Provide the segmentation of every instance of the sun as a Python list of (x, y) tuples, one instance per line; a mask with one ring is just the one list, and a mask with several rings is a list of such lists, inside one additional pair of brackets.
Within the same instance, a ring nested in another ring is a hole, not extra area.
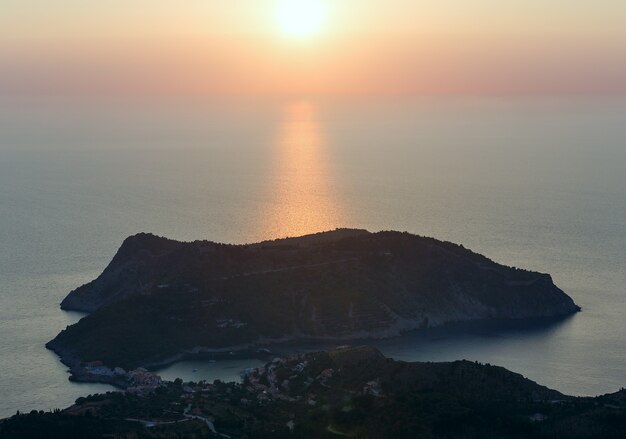
[(324, 0), (280, 0), (277, 6), (277, 23), (281, 32), (290, 37), (299, 38), (303, 39), (308, 38), (322, 31), (327, 17), (326, 5)]

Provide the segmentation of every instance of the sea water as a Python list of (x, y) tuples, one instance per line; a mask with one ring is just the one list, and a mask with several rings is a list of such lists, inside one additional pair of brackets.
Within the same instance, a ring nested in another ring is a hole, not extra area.
[[(25, 98), (0, 98), (0, 395), (0, 418), (23, 410), (65, 407), (80, 396), (112, 389), (103, 385), (69, 383), (66, 368), (43, 345), (81, 315), (60, 311), (58, 304), (69, 291), (99, 275), (126, 236), (143, 231), (183, 240), (207, 239), (237, 244), (344, 227), (406, 231), (460, 243), (501, 263), (548, 273), (584, 310), (560, 322), (538, 327), (497, 327), (411, 334), (396, 339), (374, 342), (384, 353), (400, 360), (441, 361), (465, 358), (504, 366), (547, 386), (575, 395), (594, 395), (615, 391), (626, 384), (626, 100), (617, 98), (393, 98), (195, 99)], [(236, 377), (247, 361), (235, 360), (217, 363), (182, 362), (163, 371), (164, 376), (204, 379)]]

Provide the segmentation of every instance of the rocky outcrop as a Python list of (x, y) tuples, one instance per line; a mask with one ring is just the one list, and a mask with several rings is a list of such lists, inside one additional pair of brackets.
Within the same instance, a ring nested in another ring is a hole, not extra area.
[[(126, 238), (110, 263), (98, 278), (70, 292), (61, 303), (61, 309), (85, 312), (92, 312), (103, 306), (120, 301), (132, 295), (150, 291), (156, 287), (164, 288), (170, 284), (179, 282), (182, 277), (193, 278), (199, 275), (192, 270), (202, 271), (204, 276), (231, 276), (252, 271), (261, 271), (277, 267), (271, 261), (260, 258), (252, 260), (246, 257), (237, 259), (241, 249), (250, 249), (252, 254), (257, 250), (264, 250), (272, 254), (271, 250), (288, 250), (296, 248), (303, 248), (330, 243), (339, 239), (367, 234), (367, 231), (355, 229), (338, 229), (334, 231), (293, 238), (289, 238), (242, 246), (226, 245), (208, 241), (198, 241), (185, 243), (160, 237), (147, 233), (142, 233)], [(227, 253), (236, 260), (213, 261), (213, 256)]]
[(98, 278), (84, 285), (69, 293), (61, 303), (61, 309), (88, 312), (92, 312), (107, 304), (122, 300), (130, 295), (140, 293), (144, 288), (142, 281), (148, 284), (159, 275), (153, 270), (157, 268), (155, 263), (161, 257), (172, 254), (184, 247), (183, 243), (158, 237), (152, 234), (140, 233), (126, 239), (108, 266)]
[(183, 243), (145, 234), (128, 237), (110, 264), (96, 280), (70, 293), (61, 306), (65, 309), (77, 309), (93, 313), (61, 333), (49, 347), (70, 350), (83, 360), (108, 360), (111, 366), (131, 367), (152, 362), (198, 348), (217, 349), (238, 345), (250, 345), (261, 339), (290, 339), (297, 338), (342, 339), (392, 336), (409, 330), (448, 323), (488, 319), (519, 319), (568, 315), (581, 309), (556, 286), (549, 275), (503, 266), (455, 244), (399, 232), (370, 233), (362, 230), (342, 229), (331, 232), (249, 245), (227, 245), (204, 241)]

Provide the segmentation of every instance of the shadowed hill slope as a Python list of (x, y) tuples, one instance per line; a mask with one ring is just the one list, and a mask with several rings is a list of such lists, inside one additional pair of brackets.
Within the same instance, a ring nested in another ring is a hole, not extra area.
[(128, 367), (161, 362), (183, 352), (200, 348), (223, 349), (254, 343), (262, 339), (307, 338), (355, 338), (391, 336), (408, 330), (448, 323), (487, 319), (517, 319), (568, 315), (579, 310), (570, 297), (554, 285), (549, 275), (507, 267), (455, 244), (398, 232), (371, 233), (361, 230), (341, 229), (337, 231), (250, 245), (228, 245), (202, 241), (182, 243), (144, 233), (127, 239), (102, 275), (92, 282), (72, 292), (63, 302), (62, 308), (92, 311), (90, 315), (61, 333), (48, 346), (65, 356), (86, 360), (103, 360), (107, 365)]

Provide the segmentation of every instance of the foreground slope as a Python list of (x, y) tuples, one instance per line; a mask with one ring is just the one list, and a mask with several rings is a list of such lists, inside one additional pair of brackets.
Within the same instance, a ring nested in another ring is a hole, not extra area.
[(0, 438), (22, 439), (33, 438), (98, 438), (103, 437), (170, 438), (230, 437), (235, 438), (336, 438), (343, 437), (366, 438), (615, 438), (622, 437), (626, 424), (626, 395), (625, 391), (594, 398), (574, 398), (539, 385), (504, 368), (465, 361), (442, 363), (409, 363), (388, 359), (375, 349), (365, 346), (277, 358), (260, 368), (246, 370), (242, 383), (201, 383), (166, 382), (142, 392), (116, 392), (80, 398), (73, 407), (54, 413), (34, 412), (0, 421)]
[(332, 232), (250, 245), (226, 245), (203, 241), (183, 243), (142, 233), (127, 239), (105, 271), (94, 281), (72, 292), (62, 303), (62, 308), (92, 311), (90, 315), (60, 333), (48, 346), (61, 354), (65, 362), (100, 360), (110, 366), (133, 367), (165, 362), (182, 353), (204, 349), (231, 349), (264, 341), (291, 338), (356, 338), (391, 336), (403, 331), (455, 322), (488, 319), (515, 319), (562, 316), (579, 310), (571, 298), (554, 285), (549, 275), (503, 266), (455, 244), (398, 232), (371, 233), (361, 230), (342, 229)]

